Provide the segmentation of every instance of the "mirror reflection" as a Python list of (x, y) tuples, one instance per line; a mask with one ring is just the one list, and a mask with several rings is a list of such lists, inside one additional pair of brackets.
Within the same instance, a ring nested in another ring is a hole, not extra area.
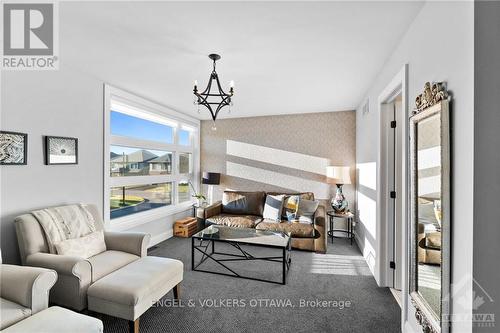
[(442, 260), (441, 249), (441, 159), (441, 128), (440, 113), (418, 121), (416, 130), (417, 138), (417, 211), (418, 215), (417, 238), (417, 291), (427, 302), (430, 308), (440, 317), (441, 313), (441, 264)]

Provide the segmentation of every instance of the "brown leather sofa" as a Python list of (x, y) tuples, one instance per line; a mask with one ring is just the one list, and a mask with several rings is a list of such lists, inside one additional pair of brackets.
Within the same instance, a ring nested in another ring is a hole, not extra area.
[(292, 248), (317, 252), (322, 253), (326, 253), (325, 220), (325, 208), (320, 204), (314, 215), (313, 224), (303, 223), (291, 223), (282, 215), (282, 221), (280, 222), (266, 220), (262, 218), (267, 194), (274, 195), (300, 195), (300, 199), (314, 200), (314, 194), (310, 192), (299, 193), (254, 192), (232, 191), (224, 191), (223, 196), (223, 200), (205, 208), (204, 212), (205, 226), (214, 224), (233, 227), (254, 228), (258, 230), (268, 230), (285, 232), (290, 234), (292, 238), (291, 244)]

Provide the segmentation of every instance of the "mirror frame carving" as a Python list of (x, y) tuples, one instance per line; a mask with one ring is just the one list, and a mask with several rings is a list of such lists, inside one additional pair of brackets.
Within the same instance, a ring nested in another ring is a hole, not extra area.
[[(449, 324), (450, 310), (449, 306), (451, 245), (450, 241), (451, 221), (451, 192), (450, 188), (451, 162), (450, 153), (451, 149), (450, 142), (450, 121), (449, 108), (450, 98), (444, 84), (439, 82), (431, 85), (428, 81), (424, 87), (424, 92), (416, 98), (416, 108), (410, 118), (410, 207), (411, 211), (410, 228), (410, 256), (409, 289), (411, 301), (416, 310), (415, 315), (417, 321), (422, 327), (423, 333), (449, 333)], [(427, 301), (422, 297), (417, 288), (418, 274), (417, 268), (418, 264), (418, 216), (417, 205), (418, 195), (417, 188), (418, 182), (416, 165), (417, 161), (417, 125), (420, 121), (436, 114), (440, 114), (441, 144), (441, 251), (441, 315), (436, 314), (432, 309)]]

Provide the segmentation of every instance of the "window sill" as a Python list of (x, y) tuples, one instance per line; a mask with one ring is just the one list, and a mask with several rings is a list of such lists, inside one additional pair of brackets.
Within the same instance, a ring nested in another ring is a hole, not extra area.
[(187, 210), (191, 209), (194, 202), (188, 201), (174, 206), (170, 206), (158, 208), (152, 210), (134, 214), (110, 220), (109, 218), (105, 225), (105, 229), (109, 231), (124, 231), (140, 225), (141, 225), (157, 220), (176, 214), (183, 212)]

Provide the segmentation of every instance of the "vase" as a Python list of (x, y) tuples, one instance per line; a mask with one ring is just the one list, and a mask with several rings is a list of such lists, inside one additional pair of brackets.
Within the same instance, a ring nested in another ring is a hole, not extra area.
[(337, 184), (337, 188), (335, 196), (332, 198), (331, 203), (332, 209), (337, 213), (346, 213), (348, 209), (348, 203), (342, 191), (342, 184)]

